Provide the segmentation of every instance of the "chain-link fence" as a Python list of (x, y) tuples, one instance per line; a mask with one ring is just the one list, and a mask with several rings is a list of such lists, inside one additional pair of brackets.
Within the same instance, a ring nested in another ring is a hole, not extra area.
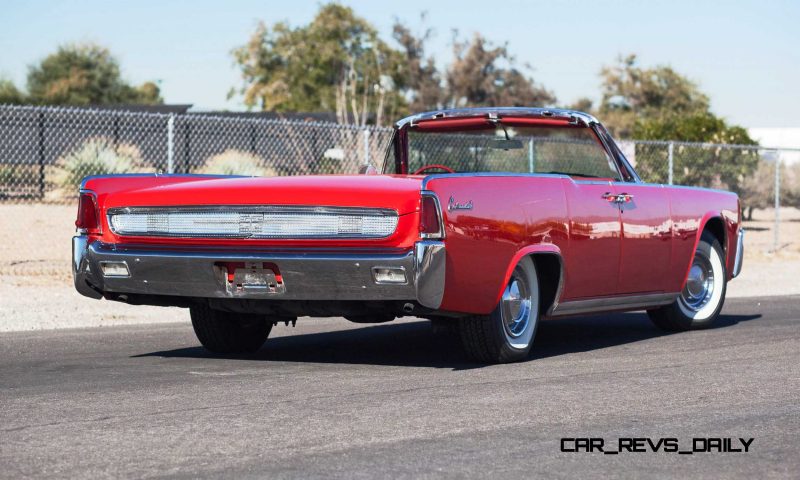
[[(362, 128), (326, 123), (190, 114), (167, 114), (52, 107), (0, 106), (0, 210), (3, 220), (0, 229), (0, 275), (23, 271), (69, 272), (60, 250), (69, 244), (78, 186), (83, 176), (95, 174), (141, 172), (239, 174), (263, 176), (341, 173), (355, 173), (368, 163), (382, 170), (385, 150), (391, 134), (391, 129), (368, 127)], [(620, 147), (646, 182), (726, 188), (740, 194), (749, 228), (762, 239), (755, 248), (772, 252), (787, 248), (800, 255), (795, 228), (800, 226), (800, 149), (772, 149), (763, 147), (654, 141), (620, 141)], [(530, 138), (527, 152), (533, 161), (549, 149), (555, 155), (559, 150)]]
[(0, 201), (7, 203), (27, 203), (33, 201), (59, 203), (72, 201), (82, 177), (93, 174), (135, 172), (242, 174), (266, 176), (332, 173), (355, 173), (365, 164), (381, 165), (391, 131), (372, 127), (358, 128), (328, 123), (257, 119), (226, 116), (182, 115), (65, 108), (0, 106)]

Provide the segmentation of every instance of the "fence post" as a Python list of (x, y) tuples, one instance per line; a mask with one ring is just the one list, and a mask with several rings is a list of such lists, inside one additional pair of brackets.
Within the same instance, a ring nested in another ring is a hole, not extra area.
[(779, 236), (780, 214), (780, 171), (781, 161), (780, 152), (778, 151), (776, 156), (775, 165), (775, 196), (774, 200), (775, 208), (775, 213), (774, 238), (773, 251), (777, 252), (779, 245)]
[(674, 142), (670, 141), (668, 147), (668, 184), (671, 185), (673, 184), (674, 176), (673, 178), (674, 162), (673, 152), (674, 150)]
[(368, 128), (365, 128), (364, 133), (364, 165), (369, 165), (370, 163), (370, 155), (369, 146), (370, 132)]
[(529, 139), (528, 157), (529, 169), (529, 173), (534, 173), (535, 167), (535, 149), (534, 142), (533, 138)]
[(184, 119), (185, 128), (184, 133), (185, 133), (184, 140), (184, 152), (183, 169), (183, 173), (188, 173), (189, 171), (190, 156), (191, 146), (190, 140), (191, 130), (191, 124), (185, 117)]
[(167, 173), (171, 174), (174, 173), (174, 114), (170, 114), (168, 119), (167, 126)]
[(251, 154), (255, 156), (256, 154), (257, 141), (256, 128), (256, 120), (250, 120), (250, 146)]
[(38, 119), (38, 131), (39, 135), (38, 142), (38, 153), (39, 173), (38, 177), (39, 189), (39, 198), (43, 199), (45, 195), (45, 117), (44, 110), (39, 112)]
[(120, 134), (120, 126), (119, 124), (121, 115), (115, 115), (113, 123), (113, 131), (114, 149), (115, 153), (118, 153), (119, 140)]

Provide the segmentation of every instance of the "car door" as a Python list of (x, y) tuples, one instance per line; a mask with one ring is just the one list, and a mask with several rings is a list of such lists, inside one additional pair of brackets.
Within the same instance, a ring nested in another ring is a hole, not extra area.
[(665, 291), (669, 270), (672, 243), (671, 222), (668, 193), (662, 185), (654, 184), (615, 182), (613, 185), (618, 196), (621, 222), (621, 253), (619, 279), (617, 291), (618, 295)]
[(620, 209), (614, 201), (616, 195), (612, 181), (583, 181), (570, 179), (565, 181), (565, 192), (570, 220), (568, 250), (564, 255), (565, 269), (565, 281), (562, 299), (567, 300), (615, 295), (618, 290), (618, 283), (620, 263), (621, 236)]

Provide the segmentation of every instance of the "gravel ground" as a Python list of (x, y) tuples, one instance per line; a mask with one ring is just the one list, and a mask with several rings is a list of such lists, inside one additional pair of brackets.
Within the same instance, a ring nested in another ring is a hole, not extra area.
[[(189, 325), (177, 324), (5, 333), (0, 338), (0, 478), (606, 478), (798, 478), (800, 454), (797, 443), (800, 424), (800, 297), (773, 297), (759, 305), (749, 298), (728, 301), (717, 328), (664, 336), (640, 313), (554, 320), (539, 326), (533, 360), (516, 364), (484, 367), (465, 361), (452, 337), (432, 334), (428, 323), (403, 321), (377, 326), (357, 325), (338, 320), (300, 321), (296, 328), (279, 326), (260, 353), (229, 358), (210, 356), (198, 347)], [(623, 437), (674, 437), (688, 450), (694, 437), (754, 438), (748, 453), (621, 453), (617, 455), (559, 452), (562, 437), (601, 437), (613, 449)]]

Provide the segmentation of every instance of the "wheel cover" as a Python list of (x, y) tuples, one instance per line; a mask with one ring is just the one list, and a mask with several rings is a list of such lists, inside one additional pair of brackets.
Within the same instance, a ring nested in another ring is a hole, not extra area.
[(531, 303), (531, 298), (530, 289), (525, 274), (521, 269), (517, 268), (513, 272), (508, 284), (503, 293), (501, 301), (502, 305), (500, 310), (505, 331), (511, 338), (517, 338), (523, 335), (526, 331), (530, 323)]
[(693, 312), (697, 312), (704, 308), (711, 300), (713, 296), (715, 287), (715, 276), (711, 261), (704, 252), (698, 251), (695, 254), (686, 284), (680, 296), (680, 300), (685, 307)]

